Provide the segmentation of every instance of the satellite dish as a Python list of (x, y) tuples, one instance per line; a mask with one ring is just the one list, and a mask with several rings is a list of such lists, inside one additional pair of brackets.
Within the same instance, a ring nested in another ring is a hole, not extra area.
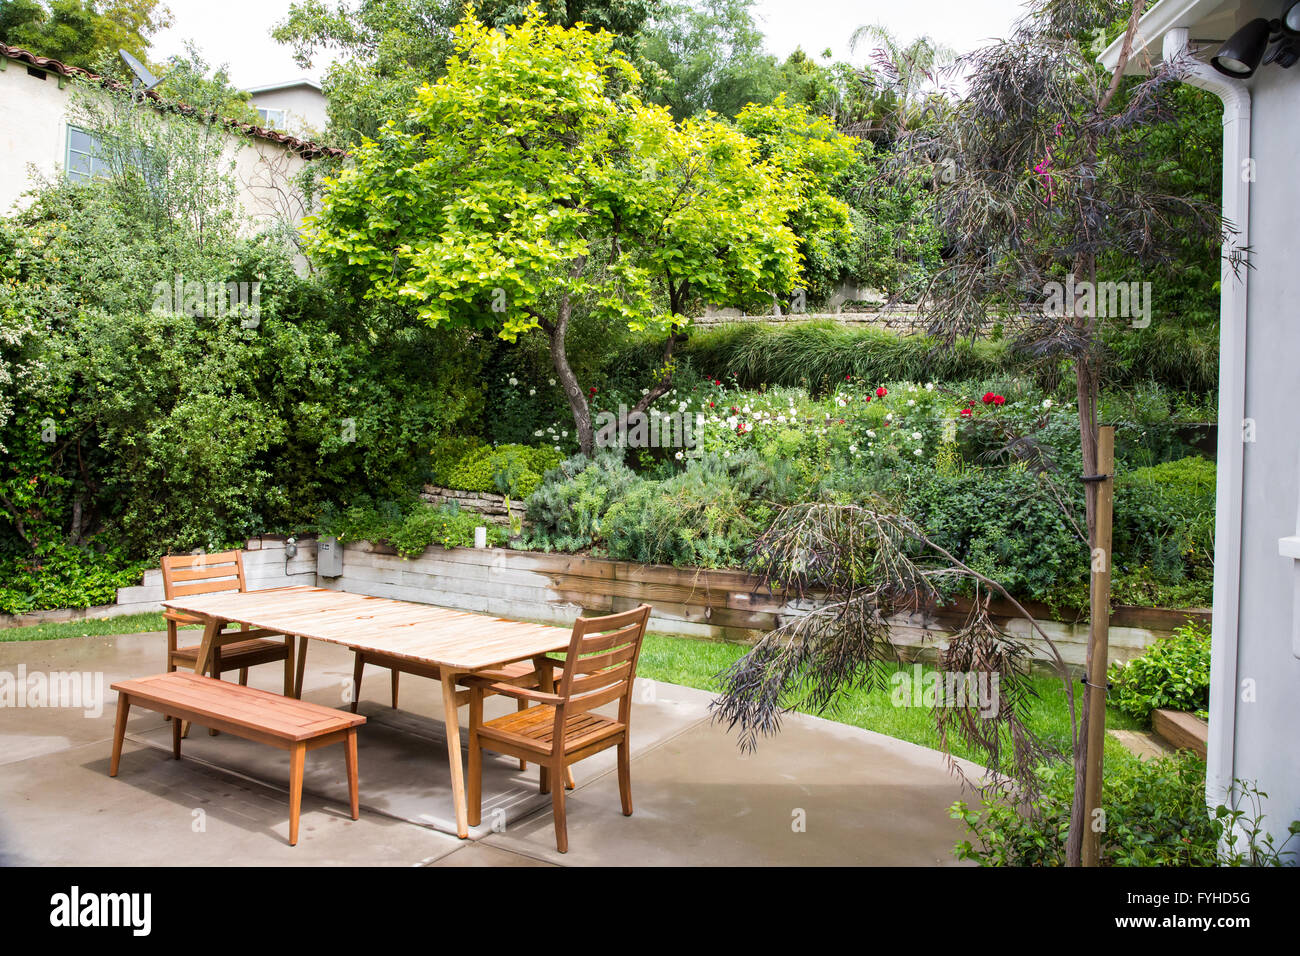
[(141, 90), (148, 92), (161, 83), (163, 78), (155, 77), (145, 65), (125, 49), (120, 49), (119, 54), (121, 58), (131, 70), (134, 76), (132, 83), (133, 90)]

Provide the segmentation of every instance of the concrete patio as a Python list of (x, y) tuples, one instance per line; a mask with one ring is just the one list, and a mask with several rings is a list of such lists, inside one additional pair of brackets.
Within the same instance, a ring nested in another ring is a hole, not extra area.
[[(657, 865), (952, 865), (951, 847), (964, 833), (946, 810), (963, 793), (938, 752), (834, 722), (795, 714), (751, 756), (739, 752), (735, 737), (710, 723), (708, 692), (638, 679), (634, 709), (632, 778), (635, 814), (621, 816), (612, 750), (574, 766), (577, 787), (569, 796), (570, 853), (555, 852), (549, 796), (538, 795), (536, 767), (520, 772), (514, 760), (492, 755), (485, 762), (483, 825), (463, 841), (455, 838), (438, 684), (404, 677), (400, 711), (389, 708), (388, 671), (368, 668), (360, 708), (369, 717), (360, 737), (361, 817), (348, 819), (343, 758), (337, 747), (308, 754), (300, 845), (288, 847), (287, 754), (267, 747), (194, 728), (179, 762), (171, 759), (169, 727), (157, 713), (132, 710), (119, 778), (107, 777), (116, 694), (107, 688), (116, 680), (161, 671), (163, 634), (138, 634), (0, 645), (0, 671), (102, 673), (103, 712), (68, 707), (0, 708), (0, 862), (43, 865)], [(352, 656), (342, 647), (312, 643), (303, 698), (341, 707), (352, 670)], [(272, 664), (251, 671), (252, 685), (279, 691), (280, 669)], [(489, 718), (513, 705), (497, 698), (488, 702)]]

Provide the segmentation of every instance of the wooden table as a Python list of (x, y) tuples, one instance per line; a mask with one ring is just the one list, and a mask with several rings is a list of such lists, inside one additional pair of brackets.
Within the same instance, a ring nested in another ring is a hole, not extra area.
[[(385, 654), (437, 666), (440, 672), (457, 832), (462, 839), (468, 836), (467, 809), (456, 697), (457, 679), (467, 673), (538, 657), (568, 648), (571, 633), (568, 629), (513, 621), (434, 606), (303, 586), (255, 591), (186, 596), (162, 602), (167, 607), (204, 618), (204, 634), (195, 665), (195, 673), (206, 674), (225, 625), (233, 623)], [(238, 631), (225, 636), (238, 640)]]

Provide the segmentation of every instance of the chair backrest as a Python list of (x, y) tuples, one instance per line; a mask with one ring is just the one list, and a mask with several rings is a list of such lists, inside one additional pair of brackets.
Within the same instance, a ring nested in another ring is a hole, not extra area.
[(165, 599), (171, 599), (188, 595), (247, 590), (241, 552), (236, 550), (217, 553), (192, 555), (170, 555), (162, 557), (162, 570)]
[[(563, 716), (586, 711), (619, 699), (619, 721), (626, 724), (630, 713), (630, 702), (637, 663), (651, 608), (644, 604), (630, 611), (596, 618), (580, 617), (576, 620), (562, 675), (554, 692), (565, 701), (557, 710), (557, 722)], [(563, 739), (560, 732), (555, 738)]]

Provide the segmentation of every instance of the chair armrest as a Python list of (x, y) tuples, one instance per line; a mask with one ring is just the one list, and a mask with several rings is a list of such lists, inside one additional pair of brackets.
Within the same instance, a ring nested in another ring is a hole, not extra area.
[(491, 691), (492, 693), (551, 706), (558, 706), (564, 702), (564, 698), (554, 694), (549, 694), (536, 690), (503, 683), (494, 682), (467, 674), (460, 682), (474, 689)]

